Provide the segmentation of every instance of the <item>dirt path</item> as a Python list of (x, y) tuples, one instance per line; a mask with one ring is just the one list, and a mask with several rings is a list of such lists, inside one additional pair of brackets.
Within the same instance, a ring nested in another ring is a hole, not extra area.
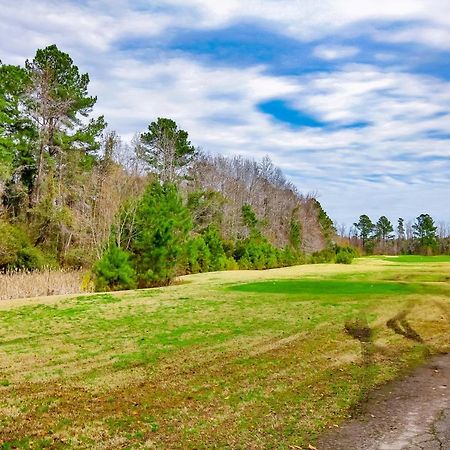
[(365, 406), (360, 416), (351, 420), (335, 431), (327, 433), (320, 438), (317, 446), (318, 450), (450, 450), (450, 354), (435, 357), (425, 366), (417, 370), (405, 379), (390, 383), (373, 393)]

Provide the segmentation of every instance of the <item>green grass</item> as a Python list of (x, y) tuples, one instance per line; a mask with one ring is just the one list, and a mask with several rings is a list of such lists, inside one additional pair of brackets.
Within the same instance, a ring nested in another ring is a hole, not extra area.
[(366, 296), (382, 296), (398, 294), (406, 294), (415, 292), (415, 286), (402, 283), (361, 281), (335, 280), (300, 279), (302, 280), (279, 280), (240, 284), (229, 288), (236, 291), (277, 294), (294, 294), (307, 300), (315, 297), (326, 298), (332, 296), (338, 296), (342, 298)]
[[(352, 266), (330, 265), (305, 266), (267, 271), (241, 271), (188, 276), (184, 283), (166, 288), (72, 297), (0, 302), (0, 448), (94, 448), (101, 443), (104, 448), (277, 448), (308, 447), (322, 430), (345, 419), (371, 388), (397, 376), (432, 353), (450, 349), (450, 285), (441, 281), (449, 274), (450, 265), (442, 261), (432, 265), (396, 265), (378, 258), (358, 259)], [(410, 326), (422, 338), (423, 344), (396, 333), (385, 323), (404, 312)], [(349, 325), (368, 324), (371, 342), (362, 343), (348, 333)]]
[(397, 263), (423, 264), (424, 263), (439, 263), (450, 262), (450, 255), (429, 256), (411, 255), (400, 255), (402, 256), (388, 257), (384, 257), (385, 260)]

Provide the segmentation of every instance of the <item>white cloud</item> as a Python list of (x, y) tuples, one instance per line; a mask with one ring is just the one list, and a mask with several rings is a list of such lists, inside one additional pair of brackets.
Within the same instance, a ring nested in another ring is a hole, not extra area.
[[(394, 160), (401, 153), (408, 153), (410, 159), (436, 154), (450, 156), (445, 140), (427, 139), (427, 131), (445, 133), (450, 127), (450, 116), (445, 114), (450, 97), (450, 84), (429, 77), (407, 74), (386, 72), (371, 66), (348, 65), (337, 73), (298, 77), (278, 77), (266, 75), (262, 67), (245, 69), (213, 68), (182, 59), (173, 59), (164, 64), (146, 64), (130, 61), (117, 61), (117, 67), (110, 70), (110, 77), (97, 87), (100, 109), (110, 120), (113, 126), (126, 134), (142, 129), (155, 117), (167, 115), (174, 118), (189, 131), (194, 142), (208, 149), (224, 153), (244, 153), (250, 155), (270, 153), (282, 167), (297, 170), (297, 161), (302, 161), (301, 171), (304, 178), (326, 177), (330, 170), (344, 174), (339, 178), (344, 185), (352, 178), (357, 179), (370, 172), (407, 174), (418, 173), (424, 168), (422, 163)], [(296, 130), (277, 122), (257, 109), (255, 105), (270, 98), (285, 98), (298, 108), (322, 121), (336, 123), (336, 129), (313, 128)], [(369, 122), (367, 127), (344, 128), (356, 122)], [(414, 175), (410, 181), (419, 180), (420, 176)], [(115, 87), (115, 96), (108, 95)], [(218, 116), (220, 121), (210, 120)]]
[(331, 46), (319, 45), (314, 50), (314, 55), (322, 59), (327, 60), (332, 60), (348, 58), (354, 56), (359, 53), (359, 49), (357, 47), (343, 46)]
[[(78, 46), (100, 51), (112, 47), (119, 39), (136, 37), (145, 38), (164, 37), (169, 30), (182, 28), (189, 29), (211, 29), (225, 27), (241, 21), (260, 21), (279, 32), (300, 40), (312, 40), (332, 35), (360, 23), (399, 21), (405, 23), (417, 22), (415, 26), (406, 30), (392, 31), (366, 30), (365, 26), (358, 30), (363, 33), (369, 31), (378, 39), (389, 42), (418, 42), (439, 48), (448, 48), (450, 20), (450, 3), (446, 0), (377, 0), (323, 0), (319, 3), (315, 0), (248, 0), (244, 2), (237, 0), (218, 1), (202, 0), (157, 0), (136, 2), (129, 0), (101, 0), (84, 2), (47, 0), (38, 2), (27, 0), (10, 1), (0, 0), (0, 17), (2, 24), (0, 35), (4, 43), (9, 42), (9, 48), (25, 49), (28, 43), (59, 42), (72, 46), (75, 38)], [(21, 27), (22, 33), (19, 37), (10, 30)], [(44, 30), (46, 36), (39, 36)]]
[[(324, 0), (319, 1), (314, 0), (248, 0), (244, 2), (237, 0), (218, 1), (202, 0), (165, 0), (157, 3), (174, 5), (178, 8), (192, 11), (190, 28), (213, 28), (226, 27), (234, 22), (246, 20), (260, 20), (276, 29), (280, 32), (300, 40), (312, 40), (331, 35), (355, 24), (398, 21), (405, 23), (420, 22), (413, 32), (398, 32), (397, 40), (403, 42), (417, 42), (441, 48), (445, 41), (450, 23), (450, 3), (446, 0), (382, 0)], [(393, 38), (392, 32), (377, 33), (378, 39), (390, 42)], [(364, 26), (359, 32), (366, 32)]]
[(371, 33), (372, 37), (379, 41), (395, 43), (411, 43), (418, 42), (427, 46), (442, 50), (446, 50), (450, 49), (450, 24), (446, 24), (446, 26), (432, 25), (427, 25), (408, 27), (407, 29), (383, 31), (375, 31)]
[[(212, 2), (204, 0), (176, 0), (140, 2), (140, 6), (152, 5), (152, 9), (135, 10), (130, 1), (53, 2), (49, 0), (40, 2), (0, 0), (0, 57), (6, 63), (20, 63), (33, 56), (35, 49), (54, 42), (70, 54), (81, 69), (90, 73), (92, 82), (91, 91), (99, 97), (96, 113), (104, 113), (110, 125), (128, 139), (158, 116), (170, 116), (189, 132), (193, 142), (207, 150), (227, 154), (238, 153), (258, 158), (268, 154), (293, 177), (302, 191), (322, 191), (325, 206), (336, 219), (348, 221), (352, 210), (358, 215), (371, 205), (373, 214), (389, 209), (392, 214), (413, 217), (426, 209), (442, 219), (441, 199), (449, 196), (450, 147), (446, 138), (430, 139), (429, 132), (446, 134), (450, 128), (450, 83), (430, 76), (417, 75), (369, 65), (345, 64), (334, 72), (320, 72), (294, 77), (271, 75), (265, 66), (241, 68), (210, 66), (187, 57), (161, 54), (156, 58), (139, 58), (120, 44), (121, 40), (139, 38), (154, 46), (173, 28), (206, 29), (222, 27), (247, 20), (261, 20), (268, 26), (297, 39), (309, 40), (335, 34), (360, 22), (392, 20), (409, 21), (415, 25), (390, 32), (371, 29), (373, 38), (389, 42), (419, 42), (437, 48), (446, 48), (450, 26), (450, 2), (434, 0), (400, 0), (396, 2), (364, 0), (280, 1), (261, 0)], [(299, 110), (336, 127), (296, 129), (279, 122), (258, 110), (257, 103), (274, 98), (284, 99)], [(327, 59), (349, 58), (357, 54), (357, 47), (316, 47), (316, 56)], [(351, 124), (367, 122), (368, 126), (350, 128)], [(166, 9), (175, 7), (176, 13)]]

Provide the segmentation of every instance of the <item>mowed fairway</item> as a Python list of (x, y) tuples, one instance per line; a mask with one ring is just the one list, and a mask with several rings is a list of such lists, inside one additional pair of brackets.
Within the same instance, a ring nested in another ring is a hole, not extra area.
[(185, 276), (180, 284), (166, 288), (116, 293), (0, 302), (0, 448), (291, 448), (307, 448), (322, 430), (337, 425), (349, 415), (371, 387), (400, 375), (409, 368), (420, 363), (430, 354), (450, 350), (450, 259), (360, 258), (350, 266), (332, 265), (303, 266), (265, 271), (241, 271)]

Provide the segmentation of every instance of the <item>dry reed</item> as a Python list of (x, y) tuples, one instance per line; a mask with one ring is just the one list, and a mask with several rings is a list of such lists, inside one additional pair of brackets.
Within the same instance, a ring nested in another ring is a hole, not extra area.
[(0, 272), (0, 300), (14, 299), (63, 294), (70, 294), (91, 291), (92, 287), (89, 279), (89, 275), (84, 270), (49, 270), (34, 271), (12, 270), (4, 272)]

